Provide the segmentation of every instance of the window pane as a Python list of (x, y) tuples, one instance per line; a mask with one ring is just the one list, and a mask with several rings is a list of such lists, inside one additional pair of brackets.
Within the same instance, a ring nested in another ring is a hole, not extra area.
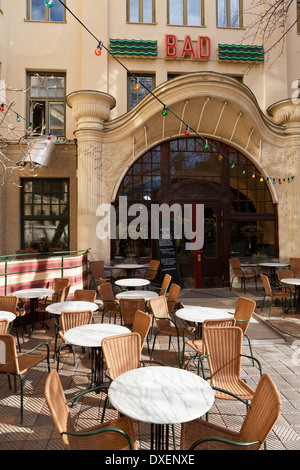
[(227, 12), (226, 5), (227, 1), (225, 0), (218, 0), (218, 26), (222, 27), (226, 27), (227, 25)]
[(191, 26), (197, 26), (201, 25), (201, 0), (187, 0), (187, 24)]
[(230, 0), (230, 19), (231, 23), (230, 26), (233, 27), (237, 28), (240, 26), (239, 17), (239, 1), (241, 0)]
[(31, 0), (31, 6), (30, 13), (31, 11), (30, 19), (36, 21), (45, 21), (45, 4), (39, 0)]
[[(139, 90), (134, 90), (134, 86), (136, 82), (134, 77), (130, 76), (130, 109), (134, 107), (138, 102), (148, 94), (148, 90), (152, 91), (154, 87), (154, 78), (152, 77), (148, 77), (138, 76), (139, 82), (141, 86)], [(144, 83), (145, 87), (143, 85)]]
[(49, 133), (58, 136), (63, 136), (64, 134), (64, 103), (50, 102), (49, 105)]
[(129, 20), (132, 22), (139, 22), (139, 0), (130, 0), (130, 4), (129, 2), (130, 8), (129, 6), (130, 10), (129, 16), (130, 16)]
[(58, 0), (54, 0), (54, 3), (52, 8), (50, 8), (50, 21), (55, 21), (60, 22), (64, 21), (64, 7)]
[(183, 0), (169, 0), (169, 24), (178, 25), (183, 25)]
[(149, 23), (153, 22), (153, 13), (152, 4), (152, 0), (143, 0), (143, 22), (145, 22)]

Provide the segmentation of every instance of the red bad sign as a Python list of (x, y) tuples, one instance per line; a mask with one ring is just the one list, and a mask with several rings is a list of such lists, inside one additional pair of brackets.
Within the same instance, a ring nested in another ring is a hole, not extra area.
[[(210, 58), (211, 50), (211, 42), (209, 37), (203, 36), (198, 36), (197, 44), (198, 44), (197, 50), (198, 56), (196, 53), (193, 42), (190, 36), (186, 35), (184, 39), (182, 47), (178, 58), (184, 59), (187, 55), (193, 59), (199, 59), (206, 60)], [(176, 35), (169, 34), (165, 36), (165, 56), (168, 58), (177, 58), (179, 50), (178, 43)]]

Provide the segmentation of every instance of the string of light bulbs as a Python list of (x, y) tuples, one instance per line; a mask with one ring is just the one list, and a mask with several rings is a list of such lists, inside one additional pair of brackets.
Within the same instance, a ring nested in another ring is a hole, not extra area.
[[(138, 77), (132, 72), (104, 45), (103, 41), (99, 40), (92, 32), (62, 0), (58, 0), (61, 5), (68, 11), (97, 42), (95, 53), (98, 57), (101, 56), (102, 50), (103, 49), (120, 64), (135, 81), (134, 88), (137, 92), (141, 86), (163, 106), (162, 114), (165, 118), (169, 112), (181, 122), (185, 127), (185, 135), (188, 136), (192, 132), (204, 142), (204, 150), (208, 150), (209, 146), (207, 140), (196, 131), (161, 100), (143, 83), (140, 82)], [(270, 177), (264, 178), (262, 174), (251, 170), (253, 180), (257, 176), (261, 182), (266, 181), (267, 184), (271, 183), (274, 184), (284, 184), (293, 182), (295, 177), (276, 178)], [(246, 169), (240, 164), (233, 162), (230, 165), (233, 170), (237, 166), (242, 167), (242, 174), (246, 175)], [(223, 152), (216, 148), (216, 152), (219, 153), (219, 160), (223, 160), (223, 157), (227, 158), (230, 163), (230, 158)], [(45, 6), (49, 8), (52, 8), (54, 4), (54, 0), (44, 0)]]

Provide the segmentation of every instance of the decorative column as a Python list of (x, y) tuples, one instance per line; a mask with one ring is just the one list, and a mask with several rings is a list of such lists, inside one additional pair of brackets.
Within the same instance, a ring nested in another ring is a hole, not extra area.
[(96, 228), (100, 218), (96, 216), (97, 207), (103, 202), (101, 197), (102, 157), (102, 150), (104, 122), (109, 120), (110, 112), (115, 106), (116, 102), (112, 96), (102, 92), (94, 91), (85, 90), (73, 92), (67, 96), (67, 103), (72, 109), (72, 113), (74, 118), (77, 123), (77, 129), (75, 133), (78, 145), (77, 182), (78, 199), (77, 202), (77, 244), (78, 250), (90, 249), (91, 259), (99, 259), (105, 260), (110, 258), (110, 244), (109, 240), (100, 240), (96, 234)]
[(279, 204), (278, 208), (279, 228), (279, 254), (281, 258), (300, 257), (299, 233), (300, 221), (300, 208), (299, 204), (300, 188), (300, 100), (287, 99), (276, 103), (268, 108), (268, 114), (273, 117), (273, 121), (277, 124), (284, 126), (285, 150), (281, 162), (282, 173), (288, 177), (294, 176), (293, 183), (283, 185), (286, 191), (282, 191), (283, 187), (278, 190)]

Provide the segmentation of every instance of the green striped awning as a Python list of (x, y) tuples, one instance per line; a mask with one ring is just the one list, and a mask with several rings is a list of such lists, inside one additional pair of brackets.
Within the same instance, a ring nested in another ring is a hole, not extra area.
[(115, 55), (129, 56), (150, 57), (157, 57), (157, 41), (145, 40), (139, 40), (117, 39), (110, 39), (110, 52)]
[(230, 61), (263, 62), (264, 60), (264, 55), (263, 46), (249, 45), (220, 44), (218, 46), (218, 56), (219, 60)]

